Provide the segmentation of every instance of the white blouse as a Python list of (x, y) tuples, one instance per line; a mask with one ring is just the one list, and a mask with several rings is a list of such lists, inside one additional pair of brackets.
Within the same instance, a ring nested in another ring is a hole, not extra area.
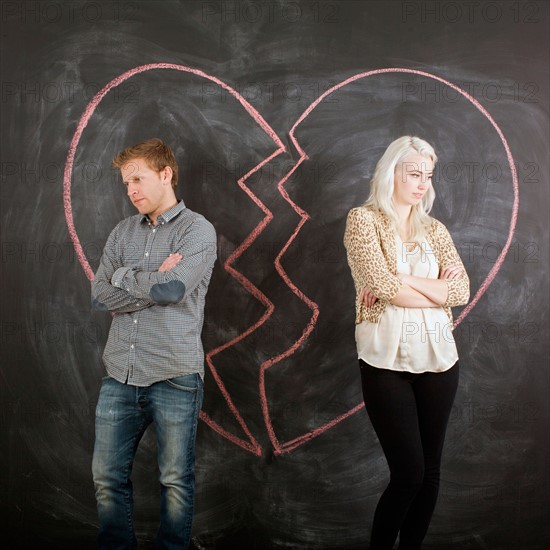
[[(458, 358), (457, 348), (452, 333), (452, 323), (442, 307), (422, 308), (408, 308), (389, 304), (382, 314), (378, 323), (362, 322), (356, 326), (355, 335), (359, 359), (375, 367), (416, 373), (445, 371), (454, 365)], [(439, 269), (435, 255), (426, 240), (422, 240), (413, 250), (408, 250), (400, 237), (396, 235), (397, 272), (422, 277), (438, 279)]]

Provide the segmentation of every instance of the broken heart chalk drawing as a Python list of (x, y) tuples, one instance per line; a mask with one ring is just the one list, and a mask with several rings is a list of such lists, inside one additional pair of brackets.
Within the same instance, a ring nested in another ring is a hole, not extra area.
[[(71, 192), (73, 165), (77, 149), (83, 133), (96, 108), (110, 91), (135, 75), (153, 70), (178, 70), (214, 82), (233, 96), (251, 117), (273, 141), (276, 148), (272, 153), (237, 180), (237, 184), (264, 213), (264, 217), (227, 259), (223, 268), (266, 308), (264, 314), (243, 332), (220, 346), (206, 353), (205, 358), (212, 375), (231, 412), (241, 427), (246, 437), (240, 437), (228, 431), (202, 410), (201, 418), (209, 427), (232, 443), (260, 458), (263, 449), (254, 437), (226, 388), (213, 360), (215, 356), (246, 338), (260, 327), (272, 316), (275, 309), (274, 304), (244, 275), (233, 267), (234, 263), (253, 243), (273, 218), (273, 214), (246, 185), (245, 181), (273, 159), (286, 151), (283, 142), (255, 108), (250, 105), (237, 91), (219, 79), (200, 70), (182, 65), (166, 63), (155, 63), (136, 67), (125, 72), (108, 83), (96, 94), (87, 106), (78, 124), (70, 145), (64, 170), (63, 201), (67, 226), (78, 259), (88, 279), (92, 281), (94, 276), (75, 229), (72, 210)], [(350, 77), (329, 89), (311, 104), (294, 123), (289, 133), (292, 142), (300, 156), (297, 162), (277, 184), (278, 191), (300, 217), (300, 221), (274, 261), (274, 267), (285, 283), (292, 291), (311, 310), (311, 316), (299, 339), (283, 352), (263, 362), (259, 369), (259, 392), (264, 423), (275, 455), (288, 453), (332, 428), (364, 407), (362, 402), (325, 424), (290, 441), (284, 442), (279, 441), (272, 424), (266, 390), (265, 374), (268, 369), (294, 354), (309, 337), (315, 326), (319, 315), (318, 305), (308, 297), (293, 283), (281, 264), (281, 260), (309, 217), (307, 212), (294, 203), (284, 187), (289, 178), (308, 157), (295, 136), (296, 129), (327, 96), (355, 81), (376, 75), (392, 73), (410, 73), (437, 80), (450, 87), (465, 97), (487, 118), (498, 134), (504, 146), (512, 175), (514, 198), (509, 234), (506, 243), (491, 269), (472, 300), (463, 310), (455, 322), (455, 327), (465, 318), (488, 288), (498, 272), (510, 247), (514, 233), (519, 205), (519, 190), (514, 161), (508, 143), (499, 127), (491, 116), (476, 99), (457, 86), (442, 78), (423, 71), (401, 68), (388, 68), (363, 72)]]

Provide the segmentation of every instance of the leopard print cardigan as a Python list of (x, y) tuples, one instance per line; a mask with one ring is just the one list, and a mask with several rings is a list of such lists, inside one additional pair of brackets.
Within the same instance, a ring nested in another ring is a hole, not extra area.
[[(385, 214), (363, 207), (352, 208), (348, 214), (344, 238), (344, 243), (347, 253), (347, 258), (356, 289), (356, 324), (366, 321), (377, 323), (387, 306), (402, 286), (402, 282), (396, 277), (397, 267), (395, 232), (389, 219)], [(446, 227), (436, 219), (432, 219), (432, 224), (427, 234), (426, 239), (435, 255), (441, 269), (450, 264), (463, 264)], [(453, 321), (451, 307), (466, 304), (469, 299), (469, 280), (465, 270), (460, 278), (448, 280), (448, 297), (443, 307), (451, 322)], [(366, 307), (360, 303), (359, 297), (363, 287), (368, 287), (378, 299), (372, 307)]]

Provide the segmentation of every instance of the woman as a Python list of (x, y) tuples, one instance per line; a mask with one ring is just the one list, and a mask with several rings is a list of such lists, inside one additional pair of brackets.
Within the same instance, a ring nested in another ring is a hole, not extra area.
[(391, 549), (399, 533), (399, 550), (419, 549), (429, 525), (438, 495), (441, 456), (446, 429), (458, 382), (459, 371), (457, 350), (452, 334), (452, 315), (450, 307), (465, 304), (469, 297), (469, 281), (460, 258), (445, 225), (428, 215), (436, 197), (430, 181), (437, 158), (432, 147), (425, 140), (404, 135), (391, 143), (377, 164), (371, 183), (370, 195), (365, 205), (349, 211), (344, 239), (349, 264), (356, 288), (356, 338), (365, 407), (383, 449), (390, 471), (390, 482), (380, 499), (375, 512), (371, 536), (371, 550)]

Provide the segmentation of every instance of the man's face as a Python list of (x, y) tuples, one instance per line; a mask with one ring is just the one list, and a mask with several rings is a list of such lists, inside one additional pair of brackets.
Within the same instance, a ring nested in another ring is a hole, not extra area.
[(159, 172), (157, 172), (149, 167), (145, 160), (141, 158), (137, 158), (130, 161), (124, 165), (120, 169), (123, 182), (127, 188), (127, 192), (130, 199), (139, 212), (144, 215), (149, 215), (154, 221), (157, 215), (163, 212), (166, 208), (168, 203), (172, 200), (171, 187), (171, 183), (172, 171), (168, 166)]

